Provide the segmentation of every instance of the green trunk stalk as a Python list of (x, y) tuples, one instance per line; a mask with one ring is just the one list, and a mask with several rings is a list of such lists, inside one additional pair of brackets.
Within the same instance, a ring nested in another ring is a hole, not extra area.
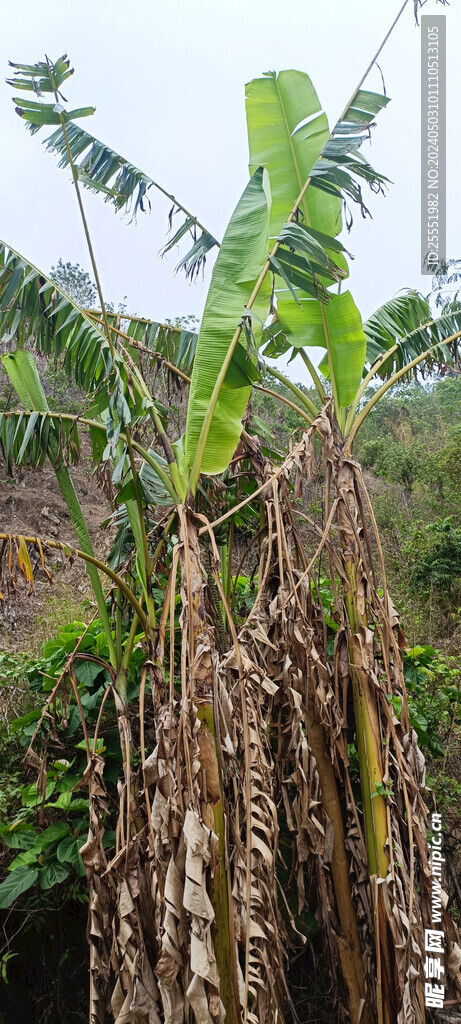
[(225, 593), (227, 602), (229, 605), (232, 587), (232, 563), (234, 540), (234, 535), (235, 525), (234, 520), (232, 520), (229, 532), (227, 562), (227, 570)]
[(135, 612), (131, 625), (130, 632), (125, 647), (125, 649), (116, 681), (116, 688), (124, 706), (127, 707), (127, 684), (129, 668), (136, 634), (139, 624), (139, 619)]
[(365, 571), (362, 563), (352, 522), (356, 514), (356, 502), (354, 484), (354, 470), (352, 464), (343, 459), (334, 467), (338, 494), (338, 517), (339, 535), (343, 566), (346, 579), (344, 598), (346, 613), (350, 629), (349, 652), (360, 776), (367, 848), (370, 874), (386, 878), (389, 862), (384, 848), (388, 840), (386, 805), (380, 790), (383, 784), (382, 757), (376, 697), (370, 677), (374, 667), (370, 660), (373, 656), (368, 647), (367, 632), (369, 628), (364, 580)]
[(121, 666), (122, 656), (122, 595), (120, 589), (116, 590), (115, 603), (115, 638), (117, 661), (117, 666)]
[[(350, 672), (351, 678), (368, 863), (374, 906), (377, 978), (376, 991), (376, 1005), (379, 1024), (397, 1024), (394, 1012), (395, 982), (391, 969), (392, 957), (392, 945), (382, 889), (376, 885), (376, 878), (386, 879), (389, 868), (389, 859), (386, 852), (390, 839), (388, 831), (387, 811), (383, 791), (382, 748), (377, 697), (372, 677), (374, 670), (373, 634), (369, 631), (365, 571), (359, 541), (354, 465), (341, 456), (336, 460), (332, 460), (338, 494), (338, 516), (339, 536), (345, 580), (344, 585), (344, 603), (350, 631), (348, 640)], [(336, 443), (337, 452), (342, 450)]]
[[(222, 782), (219, 771), (219, 791), (213, 792), (213, 784), (208, 785), (208, 800), (202, 804), (203, 821), (218, 835), (218, 860), (211, 883), (210, 897), (215, 914), (214, 931), (214, 945), (220, 980), (220, 994), (226, 1013), (226, 1023), (231, 1024), (240, 1024), (239, 997), (236, 974), (235, 953), (235, 942), (232, 913), (232, 899), (226, 863), (226, 826), (222, 792)], [(212, 704), (204, 704), (198, 707), (197, 716), (201, 724), (200, 738), (201, 750), (206, 745), (209, 751), (213, 744), (214, 752), (214, 764), (209, 774), (214, 776), (219, 764), (219, 750), (215, 727), (214, 710)], [(212, 745), (208, 738), (212, 739)]]
[(228, 565), (228, 547), (227, 543), (220, 545), (221, 574), (222, 584), (225, 595), (227, 593)]
[(338, 505), (338, 519), (343, 565), (346, 578), (344, 601), (350, 630), (349, 653), (359, 765), (369, 869), (371, 875), (377, 874), (381, 877), (387, 877), (388, 859), (384, 849), (388, 837), (386, 807), (385, 800), (378, 790), (383, 784), (382, 760), (376, 699), (370, 680), (370, 673), (374, 667), (367, 662), (368, 655), (365, 640), (368, 623), (363, 579), (364, 573), (350, 516), (355, 516), (355, 499), (353, 469), (350, 463), (342, 462), (339, 467), (336, 482), (340, 499)]
[(377, 788), (383, 785), (381, 762), (381, 754), (376, 742), (377, 715), (372, 705), (372, 696), (366, 670), (355, 668), (357, 649), (353, 638), (359, 634), (361, 626), (367, 627), (366, 616), (359, 614), (357, 596), (358, 559), (354, 565), (346, 560), (345, 569), (349, 582), (350, 590), (345, 596), (345, 604), (352, 635), (349, 646), (349, 650), (359, 765), (369, 866), (370, 874), (377, 874), (381, 877), (386, 878), (389, 862), (384, 847), (388, 838), (387, 831), (387, 820), (385, 800)]
[(365, 1006), (365, 982), (356, 914), (352, 898), (348, 861), (346, 853), (343, 818), (337, 783), (332, 763), (326, 755), (327, 744), (324, 729), (316, 714), (312, 687), (310, 687), (307, 697), (308, 729), (309, 744), (315, 759), (320, 782), (320, 796), (324, 810), (332, 824), (334, 835), (334, 843), (331, 864), (333, 884), (342, 935), (337, 937), (342, 972), (348, 991), (351, 1024), (371, 1024), (369, 1013)]
[[(182, 589), (187, 595), (188, 631), (187, 639), (189, 667), (197, 714), (201, 727), (197, 736), (202, 767), (203, 789), (201, 793), (201, 814), (204, 822), (218, 837), (219, 860), (210, 887), (210, 897), (215, 914), (214, 929), (214, 945), (220, 980), (220, 996), (226, 1012), (226, 1024), (241, 1024), (241, 1013), (239, 997), (236, 950), (233, 926), (232, 900), (227, 862), (226, 824), (223, 800), (223, 787), (219, 746), (219, 735), (215, 714), (214, 674), (212, 661), (206, 653), (199, 665), (195, 656), (199, 638), (205, 633), (206, 644), (210, 642), (210, 635), (206, 628), (206, 614), (204, 602), (204, 581), (201, 567), (197, 524), (185, 509), (179, 517), (180, 525), (179, 536), (183, 543), (181, 557)], [(186, 558), (186, 545), (189, 553)]]

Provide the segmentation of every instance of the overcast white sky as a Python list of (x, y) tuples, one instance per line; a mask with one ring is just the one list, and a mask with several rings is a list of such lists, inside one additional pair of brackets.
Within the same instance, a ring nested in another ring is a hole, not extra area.
[[(65, 91), (71, 106), (96, 105), (96, 116), (80, 123), (175, 194), (219, 239), (247, 179), (247, 147), (243, 85), (266, 70), (299, 69), (309, 72), (331, 122), (335, 122), (400, 7), (400, 0), (227, 0), (114, 0), (24, 0), (3, 5), (0, 50), (2, 77), (8, 74), (7, 59), (31, 63), (43, 58), (45, 50), (53, 59), (67, 51), (76, 70)], [(391, 103), (379, 116), (369, 154), (372, 164), (393, 181), (386, 198), (369, 195), (373, 220), (363, 221), (358, 210), (346, 245), (355, 256), (349, 285), (364, 318), (401, 288), (409, 286), (428, 292), (431, 279), (420, 277), (420, 37), (411, 0), (379, 59)], [(0, 237), (45, 271), (60, 258), (90, 267), (68, 172), (58, 170), (55, 158), (45, 153), (38, 134), (32, 139), (14, 112), (10, 87), (0, 84), (0, 121), (3, 146), (0, 198)], [(129, 310), (157, 319), (202, 311), (210, 269), (203, 282), (191, 286), (173, 273), (175, 254), (159, 262), (156, 255), (165, 238), (169, 204), (151, 190), (152, 212), (131, 225), (98, 197), (83, 194), (106, 297), (116, 302), (128, 295)], [(445, 7), (433, 0), (427, 0), (423, 12), (447, 15), (447, 163), (447, 256), (461, 258), (461, 192), (458, 184), (461, 149), (459, 126), (461, 11), (458, 0)], [(375, 68), (366, 86), (381, 92), (381, 79)]]

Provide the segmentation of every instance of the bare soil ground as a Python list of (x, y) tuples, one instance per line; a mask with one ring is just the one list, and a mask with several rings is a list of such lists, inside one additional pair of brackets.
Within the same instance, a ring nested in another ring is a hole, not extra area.
[[(37, 571), (33, 593), (29, 597), (27, 585), (19, 579), (16, 594), (7, 598), (0, 610), (0, 650), (41, 655), (44, 641), (53, 635), (60, 626), (73, 619), (89, 616), (87, 602), (91, 600), (92, 592), (84, 565), (77, 558), (71, 566), (67, 559), (58, 552), (48, 548), (47, 566), (52, 576), (51, 586), (41, 569)], [(4, 465), (0, 463), (0, 532), (15, 533), (63, 541), (75, 546), (77, 541), (65, 502), (60, 492), (52, 466), (48, 461), (42, 470), (15, 470), (14, 479), (7, 477)], [(84, 448), (81, 462), (70, 470), (74, 484), (87, 524), (96, 555), (106, 555), (112, 543), (112, 531), (101, 529), (101, 524), (110, 512), (109, 505), (91, 473), (91, 461)]]

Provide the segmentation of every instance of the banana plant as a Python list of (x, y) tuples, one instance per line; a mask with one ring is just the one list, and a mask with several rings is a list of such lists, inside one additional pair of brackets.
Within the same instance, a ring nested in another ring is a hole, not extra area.
[[(299, 73), (285, 72), (252, 81), (247, 88), (247, 116), (251, 168), (256, 160), (267, 166), (273, 199), (270, 235), (277, 240), (269, 260), (273, 272), (276, 309), (266, 352), (273, 355), (289, 351), (302, 357), (317, 393), (317, 406), (294, 389), (300, 407), (309, 413), (322, 442), (327, 471), (325, 521), (329, 530), (337, 519), (335, 553), (343, 588), (341, 630), (348, 651), (350, 684), (352, 689), (369, 874), (373, 889), (373, 911), (378, 982), (374, 1012), (385, 1023), (399, 1019), (405, 993), (395, 980), (395, 933), (391, 925), (391, 914), (413, 912), (421, 937), (425, 908), (414, 895), (414, 852), (407, 846), (409, 872), (401, 906), (388, 896), (393, 888), (399, 809), (402, 822), (408, 815), (408, 798), (401, 777), (403, 748), (397, 738), (389, 709), (394, 694), (401, 696), (402, 722), (408, 739), (408, 722), (400, 650), (392, 631), (398, 620), (388, 594), (381, 548), (372, 508), (359, 465), (353, 457), (353, 440), (369, 412), (393, 384), (422, 363), (446, 362), (460, 335), (461, 321), (457, 315), (433, 322), (427, 302), (413, 291), (380, 307), (364, 327), (350, 292), (328, 279), (324, 254), (336, 258), (342, 279), (348, 275), (343, 248), (335, 239), (341, 228), (340, 209), (346, 194), (365, 208), (357, 178), (363, 178), (378, 192), (385, 183), (359, 152), (374, 116), (387, 105), (388, 98), (358, 89), (330, 136), (319, 109), (319, 103), (308, 77)], [(344, 837), (342, 819), (328, 769), (319, 757), (318, 770), (335, 834), (332, 868), (339, 915), (350, 950), (354, 946), (355, 930), (351, 923), (352, 900), (341, 858)], [(360, 1020), (363, 978), (345, 970), (350, 980), (349, 992), (352, 1020)], [(379, 595), (369, 530), (379, 553), (383, 597)], [(307, 350), (314, 345), (326, 352), (318, 370), (312, 364)], [(295, 203), (299, 222), (283, 225), (282, 210)], [(379, 376), (388, 378), (365, 402), (367, 388)], [(423, 992), (418, 978), (413, 998), (421, 1005)], [(398, 771), (392, 776), (389, 759), (389, 742)], [(413, 826), (415, 831), (421, 829), (422, 804)], [(313, 737), (322, 723), (310, 720), (310, 731)], [(310, 261), (310, 273), (307, 278), (301, 257)], [(281, 373), (268, 366), (267, 370), (282, 381)], [(375, 885), (376, 878), (388, 885)], [(412, 825), (410, 842), (415, 843)]]
[[(113, 157), (105, 152), (99, 175), (95, 139), (75, 130), (74, 120), (91, 110), (66, 112), (60, 87), (71, 73), (67, 60), (15, 66), (14, 86), (38, 98), (14, 101), (33, 134), (47, 124), (55, 128), (53, 147), (70, 167), (99, 293), (101, 312), (82, 311), (43, 274), (4, 244), (0, 251), (1, 332), (19, 348), (4, 359), (24, 410), (3, 414), (0, 435), (8, 461), (51, 459), (59, 471), (82, 428), (90, 433), (95, 462), (109, 470), (136, 544), (128, 566), (113, 571), (82, 547), (75, 554), (106, 575), (118, 608), (122, 599), (132, 615), (129, 638), (123, 651), (115, 611), (113, 685), (124, 763), (115, 858), (107, 866), (100, 841), (105, 805), (102, 759), (89, 750), (90, 825), (88, 842), (81, 852), (90, 883), (91, 1020), (103, 1022), (108, 1004), (115, 1020), (179, 1020), (190, 1010), (196, 1021), (282, 1021), (285, 995), (282, 927), (277, 906), (277, 827), (272, 778), (291, 757), (282, 740), (274, 774), (268, 768), (274, 755), (267, 737), (276, 700), (291, 702), (294, 735), (301, 751), (306, 722), (310, 785), (319, 787), (325, 831), (333, 830), (331, 861), (339, 931), (326, 905), (318, 911), (338, 956), (351, 1021), (395, 1023), (413, 1001), (416, 1022), (424, 1021), (420, 966), (416, 964), (425, 891), (416, 896), (417, 869), (424, 873), (424, 849), (414, 852), (423, 819), (421, 783), (406, 752), (414, 746), (406, 706), (395, 610), (388, 596), (382, 559), (375, 567), (371, 547), (379, 546), (373, 512), (352, 448), (355, 433), (382, 393), (424, 359), (444, 357), (460, 332), (425, 322), (422, 305), (410, 334), (403, 324), (416, 305), (379, 311), (366, 333), (351, 294), (339, 289), (347, 273), (346, 250), (337, 237), (353, 202), (366, 214), (362, 183), (379, 192), (386, 183), (359, 151), (387, 98), (358, 89), (331, 133), (309, 77), (293, 70), (255, 80), (246, 88), (251, 176), (225, 232), (213, 272), (198, 339), (132, 318), (124, 327), (106, 311), (79, 186), (94, 187), (117, 205), (140, 185), (134, 168), (123, 164), (131, 185), (116, 177)], [(336, 712), (331, 728), (319, 695), (331, 676), (308, 638), (313, 607), (306, 559), (285, 483), (294, 465), (312, 463), (312, 433), (320, 435), (327, 467), (325, 523), (318, 551), (327, 548), (338, 599), (333, 678), (342, 680), (342, 695), (329, 691)], [(317, 404), (292, 387), (301, 419), (310, 428), (298, 449), (273, 471), (242, 425), (252, 386), (261, 378), (261, 347), (275, 355), (287, 347), (300, 354), (313, 377)], [(231, 561), (222, 573), (215, 530), (256, 497), (260, 497), (259, 587), (256, 605), (238, 635), (228, 604)], [(54, 413), (18, 379), (20, 369), (36, 379), (26, 346), (54, 353), (90, 396), (84, 415), (71, 418)], [(141, 357), (145, 351), (191, 379), (184, 438), (170, 440), (161, 406), (144, 381)], [(258, 487), (212, 523), (198, 503), (206, 477), (219, 477), (235, 458), (252, 463)], [(284, 670), (271, 654), (274, 592), (285, 609), (303, 607), (306, 644), (287, 630), (284, 654), (300, 667), (296, 685), (279, 686)], [(142, 780), (132, 771), (133, 745), (126, 685), (132, 648), (141, 625), (147, 650), (140, 700)], [(365, 828), (369, 881), (361, 918), (354, 904), (347, 850), (355, 811), (355, 828)], [(203, 573), (200, 544), (209, 539), (209, 575), (227, 621), (229, 650), (219, 658), (207, 608), (212, 590)], [(347, 692), (352, 689), (363, 804), (362, 817), (352, 797), (347, 764)], [(0, 537), (30, 582), (30, 547), (42, 539)], [(157, 741), (151, 755), (145, 751), (143, 709), (147, 683), (153, 696)], [(169, 580), (160, 614), (152, 593), (157, 562), (168, 548)], [(178, 577), (182, 604), (180, 668), (177, 672), (174, 649), (174, 608)], [(371, 942), (370, 922), (375, 922), (372, 966), (365, 970), (360, 932)], [(168, 520), (160, 536), (150, 512), (153, 501), (168, 508)], [(325, 349), (325, 361), (317, 371), (306, 351), (312, 344)], [(367, 388), (378, 373), (392, 373), (368, 400)], [(288, 527), (297, 540), (299, 565), (289, 556)], [(417, 941), (404, 933), (404, 919), (413, 922)], [(395, 727), (394, 698), (401, 701), (401, 722)], [(328, 534), (336, 515), (339, 544)], [(72, 555), (72, 545), (46, 541)], [(164, 656), (169, 621), (169, 663)], [(420, 348), (408, 363), (403, 353)]]
[[(8, 323), (10, 335), (64, 357), (65, 366), (92, 395), (88, 415), (78, 418), (90, 431), (95, 453), (114, 464), (113, 482), (118, 485), (134, 538), (137, 593), (121, 575), (103, 568), (116, 590), (130, 604), (133, 620), (127, 645), (123, 653), (116, 635), (117, 658), (114, 696), (119, 720), (124, 766), (121, 815), (127, 837), (139, 815), (139, 799), (130, 768), (132, 753), (126, 696), (126, 679), (132, 644), (139, 625), (144, 629), (151, 660), (159, 732), (177, 730), (174, 708), (179, 707), (178, 758), (185, 761), (187, 783), (181, 782), (181, 771), (171, 797), (171, 814), (186, 825), (179, 852), (167, 842), (158, 866), (171, 862), (172, 871), (185, 844), (193, 857), (198, 836), (204, 846), (204, 872), (209, 859), (210, 835), (218, 837), (221, 859), (209, 881), (210, 896), (203, 894), (211, 911), (204, 941), (212, 952), (211, 921), (215, 919), (219, 942), (206, 972), (193, 946), (185, 977), (176, 983), (175, 999), (186, 997), (199, 1020), (206, 982), (218, 993), (218, 1004), (231, 1020), (240, 1015), (236, 944), (230, 939), (232, 915), (226, 858), (222, 784), (215, 784), (221, 777), (213, 674), (200, 668), (206, 621), (196, 519), (183, 501), (192, 501), (203, 465), (215, 471), (216, 432), (210, 434), (210, 409), (216, 413), (223, 434), (227, 418), (236, 403), (237, 412), (225, 443), (225, 465), (232, 456), (252, 381), (257, 377), (254, 332), (248, 331), (249, 349), (242, 345), (228, 355), (224, 349), (226, 328), (241, 317), (248, 284), (257, 280), (267, 254), (270, 199), (265, 171), (260, 167), (252, 177), (230, 221), (219, 251), (202, 325), (205, 341), (198, 339), (198, 352), (208, 345), (206, 333), (214, 316), (215, 342), (223, 338), (211, 371), (219, 377), (218, 386), (211, 389), (205, 402), (199, 394), (190, 404), (185, 439), (170, 443), (154, 398), (150, 395), (136, 361), (139, 350), (108, 319), (91, 246), (90, 250), (101, 303), (100, 322), (81, 310), (17, 254), (3, 248), (3, 331)], [(134, 458), (141, 457), (170, 498), (179, 541), (172, 562), (164, 613), (157, 622), (152, 596), (152, 578), (158, 553), (150, 551), (147, 533), (149, 491)], [(67, 143), (70, 119), (61, 106), (60, 87), (69, 70), (66, 62), (46, 63), (18, 68), (21, 83), (36, 85), (41, 94), (53, 93), (55, 103), (16, 102), (33, 129), (58, 121), (64, 137), (85, 231), (89, 237), (80, 195), (80, 174)], [(22, 414), (4, 416), (5, 442), (9, 457), (28, 458), (34, 443), (41, 457), (44, 449), (37, 431), (50, 421), (55, 432), (59, 417), (50, 417), (42, 394), (33, 409), (40, 419), (29, 419), (30, 395), (16, 390), (26, 406)], [(175, 588), (179, 561), (184, 612), (181, 670), (182, 698), (176, 702), (172, 666), (167, 686), (160, 649)], [(162, 973), (170, 959), (171, 924), (167, 914), (156, 940), (164, 949), (156, 969), (161, 998), (166, 1008), (173, 995)], [(97, 874), (95, 851), (102, 835), (95, 832), (99, 813), (94, 806), (93, 829), (83, 856), (92, 885)], [(150, 420), (154, 446), (145, 448), (132, 436), (148, 426)], [(93, 980), (97, 977), (102, 953), (96, 940), (91, 947)], [(261, 320), (268, 318), (270, 293), (260, 300)], [(22, 550), (32, 539), (18, 542), (19, 567), (28, 569)], [(96, 1020), (100, 1013), (95, 984), (92, 990), (91, 1009)], [(156, 809), (147, 796), (146, 812), (152, 829)], [(133, 917), (133, 932), (139, 942), (143, 941)], [(4, 360), (10, 371), (17, 352)], [(215, 831), (205, 833), (202, 816)], [(106, 435), (106, 447), (101, 451), (101, 429)], [(121, 970), (127, 954), (119, 947)], [(153, 449), (160, 442), (164, 457)], [(194, 719), (200, 731), (190, 731)], [(207, 783), (206, 761), (212, 774)], [(157, 787), (157, 803), (163, 787)], [(71, 548), (57, 544), (66, 553)], [(196, 435), (199, 457), (194, 450)], [(190, 807), (184, 820), (184, 806)]]
[[(24, 119), (32, 135), (45, 125), (59, 126), (45, 140), (46, 149), (59, 157), (59, 168), (73, 166), (83, 187), (93, 193), (98, 193), (118, 211), (129, 215), (135, 223), (138, 212), (151, 211), (150, 189), (155, 190), (172, 204), (168, 216), (169, 229), (171, 234), (174, 218), (182, 214), (183, 219), (162, 249), (162, 256), (166, 254), (184, 238), (190, 235), (194, 244), (182, 257), (177, 269), (184, 269), (187, 277), (194, 279), (205, 266), (207, 254), (220, 244), (207, 229), (179, 200), (155, 180), (77, 124), (75, 120), (94, 112), (95, 107), (70, 111), (66, 116), (66, 131), (62, 129), (57, 111), (50, 110), (45, 114), (43, 105), (20, 96), (14, 98), (16, 112)], [(46, 64), (24, 65), (8, 62), (13, 71), (13, 78), (7, 79), (7, 83), (20, 92), (31, 92), (37, 96), (51, 91)], [(55, 64), (54, 83), (57, 87), (57, 102), (65, 101), (60, 88), (74, 72), (65, 53)]]

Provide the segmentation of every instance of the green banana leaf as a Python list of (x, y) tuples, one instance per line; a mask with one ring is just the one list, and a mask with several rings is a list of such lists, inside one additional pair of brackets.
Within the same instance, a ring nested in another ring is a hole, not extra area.
[(18, 348), (32, 345), (37, 349), (58, 359), (62, 357), (64, 369), (69, 376), (73, 376), (78, 386), (103, 398), (103, 406), (109, 407), (112, 397), (120, 422), (130, 422), (143, 413), (147, 402), (152, 402), (141, 375), (131, 361), (129, 367), (124, 359), (123, 346), (117, 341), (113, 358), (104, 331), (75, 302), (41, 271), (0, 240), (0, 336), (5, 341), (16, 340)]
[(0, 241), (0, 334), (7, 342), (16, 338), (19, 348), (32, 343), (34, 347), (46, 354), (53, 354), (55, 358), (64, 357), (66, 372), (72, 373), (77, 384), (87, 391), (95, 389), (104, 377), (107, 362), (108, 344), (103, 332), (77, 304), (40, 270), (5, 243)]
[[(53, 431), (56, 447), (53, 457), (55, 466), (64, 461), (66, 465), (79, 463), (81, 451), (79, 429), (81, 425), (74, 415), (39, 411), (13, 411), (0, 412), (0, 448), (2, 449), (8, 474), (12, 475), (14, 465), (41, 469), (47, 456), (50, 430)], [(91, 440), (94, 446), (96, 458), (101, 458), (107, 443), (105, 426), (101, 421), (100, 425), (94, 424), (89, 427)]]
[[(275, 355), (285, 347), (279, 343), (282, 337), (295, 349), (310, 346), (324, 348), (328, 354), (321, 367), (326, 376), (333, 375), (332, 385), (335, 404), (343, 408), (352, 402), (362, 377), (366, 351), (366, 341), (359, 312), (349, 292), (332, 294), (331, 281), (346, 276), (348, 271), (343, 252), (338, 252), (334, 238), (341, 230), (341, 202), (351, 198), (366, 212), (359, 179), (363, 179), (376, 191), (382, 190), (385, 180), (358, 151), (376, 114), (386, 106), (388, 98), (361, 90), (330, 135), (325, 115), (319, 115), (319, 101), (308, 76), (297, 71), (286, 71), (255, 80), (247, 87), (247, 116), (251, 166), (256, 159), (267, 167), (273, 196), (271, 236), (276, 235), (281, 244), (271, 267), (278, 276), (275, 283), (278, 320), (281, 336)], [(288, 213), (309, 178), (311, 178), (300, 207), (301, 218), (298, 224), (285, 224)]]
[[(281, 327), (290, 334), (290, 342), (296, 349), (306, 346), (320, 347), (329, 351), (332, 369), (335, 376), (339, 405), (343, 408), (347, 407), (353, 400), (362, 376), (366, 352), (366, 339), (360, 314), (350, 293), (347, 291), (338, 295), (331, 294), (327, 305), (314, 299), (302, 298), (300, 307), (294, 303), (288, 292), (278, 297), (278, 315)], [(321, 365), (321, 369), (328, 375), (327, 365)]]
[(400, 369), (417, 356), (431, 348), (433, 349), (427, 360), (427, 366), (442, 367), (451, 361), (451, 353), (443, 341), (461, 330), (461, 312), (454, 310), (446, 313), (434, 319), (431, 314), (429, 303), (421, 294), (414, 290), (409, 290), (404, 293), (394, 297), (379, 307), (364, 324), (364, 330), (367, 341), (367, 364), (371, 365), (376, 359), (397, 344), (397, 349), (379, 366), (379, 376), (383, 378)]
[[(65, 134), (55, 104), (33, 101), (23, 97), (15, 97), (16, 111), (23, 118), (32, 135), (47, 125), (57, 125), (57, 130), (45, 140), (46, 148), (59, 156), (59, 167), (66, 168), (69, 164), (69, 153), (75, 168), (78, 179), (85, 188), (94, 193), (102, 193), (105, 201), (113, 204), (116, 209), (131, 213), (131, 221), (135, 220), (137, 213), (151, 210), (151, 202), (148, 193), (151, 189), (156, 190), (172, 204), (169, 216), (169, 226), (171, 230), (174, 215), (182, 213), (181, 224), (163, 248), (163, 254), (169, 251), (185, 235), (193, 242), (192, 246), (183, 256), (177, 269), (184, 269), (188, 277), (194, 277), (205, 264), (207, 253), (219, 243), (174, 195), (123, 157), (75, 123), (74, 119), (94, 113), (94, 107), (67, 111), (61, 108), (66, 124)], [(35, 97), (40, 94), (54, 92), (74, 72), (65, 54), (54, 65), (44, 62), (28, 65), (9, 62), (14, 77), (6, 81), (12, 88), (35, 93)]]
[(212, 395), (237, 326), (245, 317), (247, 330), (243, 330), (219, 396), (201, 457), (201, 471), (208, 474), (218, 474), (227, 467), (240, 437), (243, 416), (255, 377), (255, 356), (247, 352), (247, 346), (256, 348), (260, 343), (263, 326), (270, 309), (270, 282), (267, 274), (251, 313), (252, 338), (248, 337), (248, 312), (245, 306), (267, 258), (270, 208), (270, 196), (267, 172), (259, 167), (254, 173), (235, 209), (226, 231), (213, 272), (198, 339), (192, 375), (185, 434), (185, 453), (187, 466), (193, 465)]
[[(252, 81), (246, 87), (246, 108), (250, 158), (250, 174), (259, 165), (264, 165), (269, 173), (272, 202), (270, 237), (276, 238), (287, 219), (289, 213), (329, 138), (328, 120), (321, 107), (316, 91), (308, 75), (294, 70), (286, 70), (278, 74), (272, 73)], [(301, 207), (305, 226), (312, 226), (331, 236), (338, 234), (341, 229), (341, 198), (316, 189), (309, 189)]]
[(20, 349), (15, 352), (10, 352), (2, 356), (2, 362), (10, 380), (20, 400), (26, 409), (41, 412), (49, 411), (49, 407), (38, 373), (32, 353)]

